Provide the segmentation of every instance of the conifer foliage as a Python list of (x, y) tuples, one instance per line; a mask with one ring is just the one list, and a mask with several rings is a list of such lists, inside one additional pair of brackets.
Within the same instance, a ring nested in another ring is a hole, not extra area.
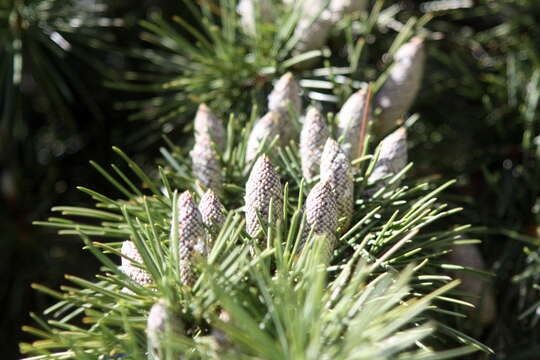
[[(89, 208), (63, 206), (52, 209), (63, 215), (38, 224), (59, 229), (61, 234), (79, 235), (87, 250), (103, 264), (95, 279), (65, 276), (70, 283), (58, 291), (35, 284), (36, 289), (59, 299), (40, 316), (33, 314), (36, 325), (24, 329), (40, 339), (20, 346), (27, 359), (328, 359), (436, 359), (457, 358), (476, 351), (491, 351), (484, 345), (449, 325), (453, 318), (464, 318), (465, 307), (471, 306), (457, 290), (444, 257), (453, 247), (478, 242), (467, 237), (468, 225), (448, 225), (452, 215), (462, 210), (446, 205), (438, 195), (454, 182), (435, 184), (405, 178), (408, 171), (406, 129), (400, 126), (412, 100), (396, 98), (404, 86), (418, 87), (422, 58), (408, 52), (409, 47), (423, 46), (423, 41), (404, 32), (394, 44), (398, 63), (379, 78), (379, 89), (391, 95), (371, 107), (371, 86), (359, 86), (342, 105), (333, 97), (338, 116), (324, 112), (321, 104), (306, 106), (315, 95), (290, 71), (304, 59), (312, 59), (323, 50), (312, 50), (313, 40), (299, 38), (303, 28), (322, 30), (329, 22), (333, 28), (349, 13), (364, 10), (364, 2), (329, 1), (307, 25), (297, 18), (309, 1), (287, 7), (290, 22), (270, 48), (275, 83), (258, 104), (242, 102), (234, 108), (230, 97), (218, 97), (232, 86), (235, 97), (242, 97), (242, 89), (256, 81), (260, 68), (250, 62), (234, 82), (227, 73), (233, 43), (238, 33), (232, 19), (241, 23), (249, 39), (264, 40), (267, 4), (264, 0), (249, 2), (222, 1), (217, 9), (209, 3), (190, 9), (202, 19), (215, 19), (215, 11), (222, 16), (219, 31), (212, 24), (205, 28), (213, 43), (180, 18), (176, 20), (198, 40), (194, 46), (178, 36), (174, 45), (164, 39), (175, 35), (159, 17), (144, 25), (158, 36), (151, 39), (177, 52), (181, 43), (194, 53), (176, 60), (187, 65), (173, 86), (181, 95), (180, 103), (190, 96), (200, 103), (193, 122), (192, 140), (170, 142), (156, 171), (144, 170), (120, 149), (114, 148), (131, 172), (115, 165), (112, 172), (93, 164), (122, 197), (80, 187), (96, 204)], [(207, 94), (209, 79), (199, 88), (207, 70), (215, 76), (228, 86), (219, 86)], [(372, 141), (368, 128), (384, 121), (384, 140)], [(254, 21), (232, 15), (237, 10)], [(226, 107), (233, 108), (226, 118), (222, 116)], [(316, 51), (302, 57), (300, 51)], [(215, 51), (217, 58), (205, 57)]]

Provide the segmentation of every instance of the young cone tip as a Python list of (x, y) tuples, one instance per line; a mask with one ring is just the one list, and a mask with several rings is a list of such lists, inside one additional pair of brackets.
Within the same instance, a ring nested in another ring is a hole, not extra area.
[(379, 158), (381, 165), (389, 166), (391, 171), (395, 173), (399, 172), (406, 166), (407, 160), (407, 132), (405, 127), (400, 127), (392, 133), (385, 137), (381, 143), (381, 148)]
[[(360, 155), (359, 152), (359, 145), (362, 122), (363, 121), (365, 112), (367, 91), (363, 89), (357, 91), (350, 96), (342, 107), (338, 115), (337, 135), (340, 137), (344, 136), (344, 151), (348, 154), (351, 159), (355, 158)], [(368, 121), (372, 122), (372, 116), (371, 109), (367, 109)]]
[(268, 156), (264, 153), (258, 159), (252, 169), (246, 185), (245, 205), (246, 211), (246, 226), (248, 234), (253, 237), (258, 235), (260, 228), (259, 217), (266, 222), (270, 212), (270, 206), (272, 203), (272, 221), (279, 219), (281, 215), (283, 203), (282, 194), (282, 189), (279, 177)]
[(287, 74), (282, 75), (275, 85), (268, 97), (268, 107), (270, 111), (277, 111), (283, 116), (287, 114), (290, 105), (296, 113), (299, 114), (301, 110), (300, 86), (295, 79), (293, 74), (290, 72), (285, 73)]
[(325, 143), (329, 136), (329, 132), (323, 115), (318, 109), (312, 106), (308, 110), (304, 122), (300, 136), (300, 153), (302, 164), (302, 168), (303, 176), (308, 180), (310, 180), (316, 176), (319, 172), (321, 158)]
[(211, 143), (213, 141), (218, 149), (224, 149), (225, 143), (226, 133), (222, 122), (210, 109), (205, 103), (199, 105), (194, 121), (195, 139), (199, 143), (201, 138), (209, 138)]
[(270, 144), (276, 137), (280, 135), (281, 119), (280, 115), (275, 112), (271, 111), (268, 112), (256, 122), (250, 134), (248, 141), (246, 152), (246, 162), (249, 162), (253, 160), (261, 149), (260, 148), (264, 140), (266, 145)]
[(412, 39), (405, 43), (399, 48), (394, 57), (397, 60), (414, 57), (421, 52), (423, 52), (425, 43), (423, 38), (419, 37), (413, 37)]
[(322, 180), (314, 186), (308, 195), (305, 207), (307, 224), (313, 228), (315, 234), (326, 233), (332, 234), (336, 231), (337, 225), (337, 207), (336, 198), (329, 180)]
[(342, 226), (342, 231), (347, 228), (352, 218), (354, 203), (354, 183), (352, 166), (348, 158), (340, 146), (334, 139), (328, 138), (322, 155), (320, 175), (321, 180), (329, 180), (332, 186), (332, 189), (336, 197), (338, 212), (338, 219), (343, 219)]
[(222, 188), (222, 181), (221, 164), (219, 160), (217, 152), (213, 149), (208, 137), (199, 137), (196, 142), (194, 147), (190, 152), (192, 163), (192, 172), (195, 177), (204, 187), (213, 189), (216, 191), (220, 192)]
[(199, 205), (199, 209), (202, 217), (202, 221), (209, 230), (212, 237), (214, 237), (219, 231), (225, 219), (225, 210), (222, 204), (217, 197), (213, 191), (210, 188), (202, 197)]

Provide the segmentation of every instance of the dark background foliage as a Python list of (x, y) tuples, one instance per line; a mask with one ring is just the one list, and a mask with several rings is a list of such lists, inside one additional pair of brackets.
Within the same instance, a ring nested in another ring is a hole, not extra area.
[[(458, 184), (447, 196), (452, 201), (467, 208), (460, 221), (484, 227), (482, 250), (489, 268), (493, 272), (498, 311), (496, 323), (479, 333), (480, 338), (497, 352), (496, 359), (535, 359), (540, 350), (540, 333), (534, 314), (518, 319), (539, 297), (538, 290), (533, 287), (539, 271), (518, 281), (514, 278), (532, 268), (535, 259), (524, 252), (524, 246), (536, 251), (538, 245), (538, 194), (540, 183), (537, 146), (538, 116), (534, 100), (540, 90), (540, 83), (534, 82), (540, 67), (540, 4), (535, 0), (478, 0), (474, 8), (444, 13), (433, 20), (427, 28), (442, 34), (442, 39), (429, 42), (429, 57), (422, 91), (413, 109), (422, 116), (410, 131), (411, 157), (417, 166), (416, 175), (459, 179)], [(143, 148), (127, 136), (148, 127), (147, 123), (127, 121), (128, 111), (118, 111), (116, 103), (144, 96), (110, 89), (104, 85), (104, 77), (113, 78), (116, 70), (137, 69), (139, 63), (119, 50), (140, 46), (138, 21), (157, 8), (166, 16), (184, 13), (180, 2), (163, 0), (139, 2), (119, 1), (104, 16), (123, 19), (122, 26), (95, 28), (88, 35), (101, 40), (98, 47), (87, 38), (72, 39), (87, 57), (85, 62), (71, 52), (51, 58), (56, 69), (71, 69), (77, 76), (76, 82), (67, 82), (70, 92), (61, 110), (51, 98), (51, 92), (38, 77), (38, 65), (28, 60), (23, 62), (22, 81), (16, 90), (8, 122), (3, 116), (0, 134), (0, 219), (3, 238), (0, 244), (0, 302), (4, 313), (0, 321), (0, 348), (4, 359), (17, 356), (17, 342), (29, 340), (20, 330), (21, 325), (29, 323), (28, 310), (41, 311), (52, 300), (29, 288), (34, 281), (56, 289), (63, 281), (63, 274), (68, 273), (91, 277), (98, 264), (83, 251), (79, 240), (56, 236), (50, 229), (31, 226), (32, 221), (45, 219), (53, 205), (87, 203), (87, 197), (73, 189), (79, 184), (98, 189), (110, 189), (88, 163), (89, 159), (105, 165), (112, 162), (112, 144), (121, 147), (138, 161), (150, 163), (157, 154), (154, 144)], [(8, 82), (0, 82), (0, 109), (3, 115), (7, 110)], [(411, 15), (421, 15), (420, 2), (404, 0), (401, 4)], [(0, 58), (8, 52), (7, 47), (0, 43)], [(0, 34), (5, 35), (10, 30), (0, 22)]]

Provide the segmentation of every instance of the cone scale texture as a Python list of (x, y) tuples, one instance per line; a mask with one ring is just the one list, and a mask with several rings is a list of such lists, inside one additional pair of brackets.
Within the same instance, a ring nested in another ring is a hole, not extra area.
[[(148, 272), (134, 265), (132, 261), (122, 256), (121, 263), (121, 271), (123, 272), (133, 280), (142, 286), (148, 285), (154, 282)], [(122, 243), (121, 254), (131, 259), (140, 264), (144, 264), (140, 255), (140, 254), (132, 241), (127, 240)]]
[(381, 109), (374, 124), (374, 131), (380, 136), (385, 134), (395, 127), (409, 109), (417, 95), (421, 85), (422, 76), (424, 70), (425, 56), (424, 41), (420, 38), (416, 37), (411, 40), (400, 47), (394, 57), (394, 64), (391, 69), (388, 77), (377, 93), (374, 100), (376, 108)]
[(225, 220), (225, 210), (223, 206), (218, 198), (212, 190), (208, 190), (202, 197), (198, 207), (202, 217), (202, 220), (208, 231), (209, 238), (214, 242)]
[(335, 234), (338, 224), (338, 211), (336, 197), (332, 189), (332, 186), (329, 180), (325, 180), (318, 183), (314, 186), (307, 197), (305, 207), (306, 221), (308, 226), (304, 235), (304, 243), (307, 235), (311, 232), (316, 236), (321, 236), (326, 241), (324, 250), (325, 256), (329, 257), (335, 245)]
[(329, 181), (336, 198), (338, 219), (344, 219), (342, 223), (342, 231), (346, 229), (350, 223), (352, 216), (354, 201), (353, 193), (354, 189), (354, 182), (351, 164), (347, 156), (338, 143), (334, 139), (328, 138), (324, 148), (321, 160), (320, 176), (322, 181)]
[(253, 237), (259, 236), (261, 228), (257, 214), (259, 215), (263, 224), (267, 224), (270, 210), (270, 204), (273, 204), (271, 224), (282, 218), (283, 202), (282, 186), (278, 175), (267, 155), (263, 154), (256, 162), (251, 172), (248, 180), (246, 184), (245, 205), (246, 217), (246, 229), (248, 234)]
[(192, 161), (192, 171), (195, 178), (207, 189), (212, 189), (221, 194), (223, 181), (221, 165), (217, 152), (213, 148), (209, 138), (200, 136), (197, 140), (194, 147), (191, 151), (190, 154)]
[[(397, 174), (407, 165), (407, 133), (404, 127), (398, 129), (386, 137), (381, 142), (381, 147), (378, 158), (373, 171), (368, 180), (369, 183), (373, 183), (383, 178)], [(372, 194), (387, 184), (383, 181), (376, 185), (370, 192)], [(399, 184), (395, 184), (396, 187)]]
[(188, 286), (192, 286), (194, 282), (193, 259), (195, 252), (203, 254), (206, 252), (205, 230), (203, 224), (201, 215), (189, 191), (185, 191), (178, 197), (178, 234), (179, 248), (180, 274), (182, 283)]
[(201, 104), (198, 108), (194, 121), (195, 139), (196, 143), (201, 138), (209, 138), (215, 145), (218, 150), (223, 151), (226, 145), (226, 132), (223, 123), (210, 109), (206, 104)]
[[(342, 107), (338, 115), (337, 136), (340, 137), (344, 137), (342, 148), (351, 160), (360, 156), (359, 149), (361, 126), (364, 114), (366, 102), (366, 90), (359, 90), (350, 96)], [(371, 109), (368, 109), (368, 122), (371, 118)]]
[(246, 163), (254, 160), (264, 140), (268, 144), (273, 141), (276, 136), (280, 135), (281, 121), (280, 117), (277, 113), (269, 112), (256, 122), (250, 134), (247, 145), (246, 154)]
[(307, 112), (300, 136), (300, 152), (303, 176), (309, 181), (319, 174), (321, 157), (326, 141), (330, 134), (324, 117), (320, 111), (314, 107), (310, 107)]
[(299, 116), (302, 111), (302, 101), (300, 96), (301, 88), (290, 71), (279, 78), (272, 91), (268, 97), (268, 110), (279, 114), (280, 118), (279, 133), (282, 146), (287, 145), (292, 140), (297, 138), (297, 130), (293, 123), (294, 119), (291, 116), (291, 110), (293, 116)]

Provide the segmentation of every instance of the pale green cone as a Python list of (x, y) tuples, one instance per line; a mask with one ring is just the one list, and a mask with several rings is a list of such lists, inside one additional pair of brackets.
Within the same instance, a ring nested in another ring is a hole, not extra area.
[[(142, 286), (148, 285), (153, 283), (153, 279), (148, 272), (134, 265), (131, 260), (130, 260), (122, 256), (121, 261), (121, 271), (133, 280)], [(127, 240), (122, 243), (121, 254), (127, 257), (140, 264), (144, 264), (142, 258), (135, 245), (132, 241)]]
[(347, 229), (352, 218), (354, 199), (353, 195), (354, 189), (354, 183), (352, 167), (348, 157), (338, 143), (333, 138), (328, 138), (325, 145), (321, 159), (320, 174), (321, 181), (329, 181), (336, 198), (338, 218), (341, 222), (341, 232)]
[(194, 121), (194, 137), (196, 143), (201, 137), (211, 139), (215, 146), (220, 151), (224, 151), (226, 144), (226, 131), (222, 122), (210, 109), (206, 104), (200, 104), (197, 111)]
[[(342, 107), (338, 115), (337, 134), (338, 138), (343, 137), (342, 148), (351, 160), (361, 156), (359, 145), (362, 121), (364, 116), (366, 101), (366, 91), (362, 89), (357, 91), (350, 96)], [(368, 109), (368, 122), (371, 121), (371, 109)]]
[(178, 234), (179, 248), (180, 274), (182, 283), (190, 287), (194, 284), (193, 262), (195, 253), (206, 254), (207, 250), (206, 247), (205, 230), (203, 224), (201, 215), (189, 191), (185, 191), (178, 197)]
[(202, 197), (199, 206), (199, 210), (201, 214), (203, 223), (208, 231), (209, 238), (214, 242), (221, 229), (222, 226), (225, 220), (225, 211), (224, 207), (218, 198), (212, 190), (208, 190)]
[(268, 110), (280, 115), (281, 120), (279, 127), (279, 133), (282, 147), (288, 144), (290, 140), (297, 139), (297, 130), (293, 122), (295, 119), (291, 118), (291, 111), (294, 116), (300, 116), (302, 109), (301, 88), (291, 72), (285, 74), (276, 82), (272, 91), (268, 97)]
[[(368, 183), (374, 183), (384, 178), (388, 179), (385, 181), (381, 181), (372, 188), (368, 193), (373, 194), (382, 187), (387, 185), (389, 177), (398, 173), (407, 165), (407, 132), (405, 128), (401, 127), (384, 138), (381, 142), (379, 155), (373, 171), (368, 179)], [(399, 183), (395, 182), (394, 187), (399, 186)]]
[(278, 175), (267, 155), (263, 154), (258, 159), (252, 169), (246, 185), (245, 203), (246, 223), (246, 230), (249, 235), (253, 237), (259, 236), (261, 228), (257, 214), (259, 215), (262, 223), (267, 225), (271, 202), (273, 206), (271, 223), (274, 223), (282, 218), (283, 204), (282, 193), (283, 189)]
[(321, 158), (325, 143), (330, 134), (323, 114), (316, 107), (309, 107), (305, 117), (300, 137), (300, 153), (303, 177), (307, 180), (311, 180), (319, 174)]
[[(298, 42), (295, 46), (295, 54), (299, 54), (308, 51), (321, 49), (326, 43), (333, 27), (346, 16), (356, 11), (363, 10), (366, 4), (366, 0), (303, 0), (300, 4), (300, 9), (302, 16), (299, 20), (296, 26), (294, 36), (298, 38)], [(297, 3), (287, 1), (290, 6), (295, 5)]]
[(376, 117), (373, 128), (375, 132), (378, 136), (383, 136), (397, 126), (414, 101), (420, 89), (422, 77), (424, 70), (425, 57), (426, 57), (423, 38), (415, 37), (400, 47), (394, 57), (394, 61), (388, 77), (377, 93), (374, 99), (374, 108), (381, 112)]
[(247, 145), (246, 152), (246, 162), (249, 163), (255, 159), (264, 140), (268, 146), (273, 141), (275, 137), (280, 135), (281, 120), (279, 115), (273, 112), (269, 112), (256, 122), (250, 134)]
[(192, 172), (194, 176), (205, 188), (214, 190), (218, 193), (221, 193), (223, 184), (222, 170), (220, 161), (217, 152), (213, 147), (209, 137), (207, 136), (198, 136), (196, 140), (194, 147), (190, 152), (192, 163)]
[(318, 236), (322, 238), (327, 242), (324, 250), (325, 256), (330, 256), (334, 248), (336, 239), (335, 236), (338, 224), (338, 211), (336, 197), (332, 189), (332, 186), (329, 180), (324, 180), (316, 184), (311, 190), (307, 197), (305, 205), (305, 210), (307, 226), (303, 238), (305, 243), (307, 235), (311, 232), (314, 236)]

